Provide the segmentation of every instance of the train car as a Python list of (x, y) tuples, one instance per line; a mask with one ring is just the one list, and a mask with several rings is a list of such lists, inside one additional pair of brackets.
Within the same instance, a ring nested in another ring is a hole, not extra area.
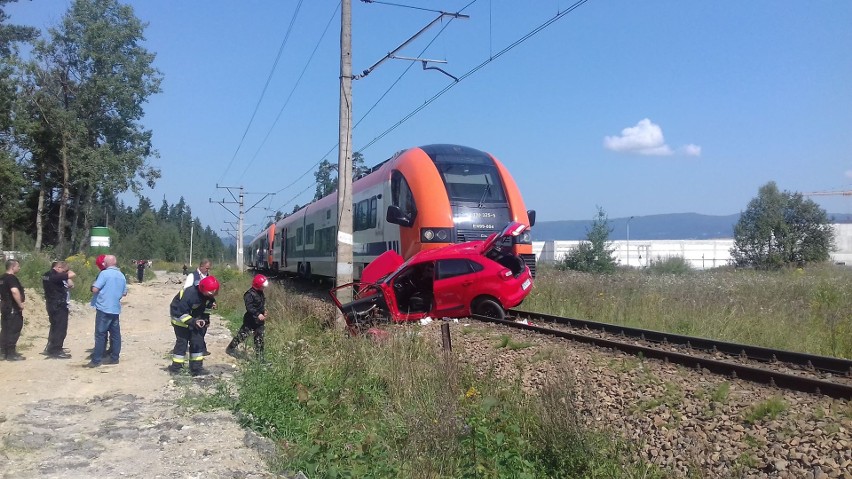
[[(364, 267), (385, 251), (394, 250), (406, 260), (420, 251), (468, 241), (484, 239), (514, 221), (533, 226), (535, 222), (535, 211), (526, 210), (522, 197), (513, 178), (501, 162), (490, 154), (466, 146), (438, 144), (412, 148), (401, 151), (353, 182), (353, 276), (359, 279)], [(337, 223), (337, 194), (331, 194), (272, 224), (249, 244), (249, 251), (256, 255), (255, 263), (273, 272), (290, 272), (306, 277), (316, 276), (335, 277), (336, 271)], [(535, 274), (535, 264), (530, 231), (515, 239), (514, 250)]]
[(263, 271), (277, 271), (278, 268), (274, 261), (273, 252), (275, 236), (275, 224), (273, 223), (253, 238), (244, 252), (245, 262), (247, 268)]

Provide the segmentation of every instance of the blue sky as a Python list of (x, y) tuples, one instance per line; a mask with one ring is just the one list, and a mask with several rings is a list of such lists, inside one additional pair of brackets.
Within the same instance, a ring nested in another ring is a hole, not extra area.
[[(737, 1), (693, 2), (673, 1), (591, 0), (469, 76), (380, 140), (372, 141), (454, 81), (441, 73), (392, 59), (353, 84), (353, 119), (362, 120), (353, 133), (353, 144), (372, 166), (404, 148), (433, 143), (457, 143), (491, 152), (505, 163), (518, 183), (528, 208), (537, 210), (539, 221), (592, 218), (600, 205), (611, 218), (685, 212), (720, 215), (740, 212), (767, 181), (776, 181), (781, 189), (804, 192), (852, 189), (852, 2)], [(246, 216), (252, 234), (276, 208), (287, 212), (312, 198), (314, 165), (325, 157), (336, 165), (338, 129), (339, 13), (337, 0), (304, 1), (294, 21), (298, 1), (140, 0), (128, 2), (148, 25), (146, 43), (164, 77), (163, 91), (147, 104), (144, 126), (152, 130), (160, 158), (151, 160), (164, 174), (154, 190), (145, 192), (158, 207), (164, 196), (172, 204), (183, 194), (198, 217), (218, 231), (234, 218), (211, 200), (231, 199), (215, 185), (244, 186), (247, 193), (273, 193)], [(439, 23), (398, 55), (449, 61), (441, 67), (458, 78), (573, 4), (568, 1), (477, 0), (464, 11), (471, 19)], [(436, 17), (436, 13), (353, 0), (353, 73), (363, 71)], [(32, 0), (8, 5), (11, 22), (45, 28), (58, 22), (71, 3), (67, 0)], [(470, 0), (406, 0), (398, 3), (448, 11), (461, 10)], [(812, 197), (831, 213), (852, 213), (852, 197)], [(293, 26), (273, 75), (269, 75), (291, 21)], [(251, 126), (246, 130), (268, 78), (269, 84)], [(247, 207), (264, 196), (248, 194)]]

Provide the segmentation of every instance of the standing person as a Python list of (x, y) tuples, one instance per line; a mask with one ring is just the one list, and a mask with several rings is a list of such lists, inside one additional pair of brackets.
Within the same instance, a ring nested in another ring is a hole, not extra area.
[(23, 325), (23, 317), (22, 312), (24, 308), (25, 292), (16, 275), (20, 270), (20, 263), (14, 259), (10, 259), (5, 262), (6, 271), (4, 275), (0, 276), (0, 354), (5, 360), (14, 361), (26, 359), (15, 350)]
[[(205, 258), (200, 261), (198, 269), (187, 276), (183, 285), (183, 289), (198, 285), (202, 279), (208, 277), (212, 264), (210, 259)], [(205, 357), (211, 354), (207, 349), (205, 341), (203, 353)], [(216, 305), (215, 300), (210, 307), (215, 309)], [(209, 321), (206, 323), (209, 328)], [(209, 320), (209, 313), (207, 317)]]
[(186, 264), (183, 264), (183, 275), (186, 276), (188, 271), (188, 268)]
[(52, 266), (42, 277), (46, 307), (49, 318), (50, 326), (45, 354), (49, 357), (57, 359), (70, 359), (71, 355), (62, 348), (67, 334), (68, 320), (69, 314), (70, 290), (73, 286), (73, 279), (76, 275), (69, 267), (66, 261), (55, 261)]
[(137, 278), (139, 283), (142, 283), (144, 275), (144, 271), (147, 265), (147, 261), (145, 260), (138, 260), (136, 265), (137, 271)]
[(197, 286), (201, 280), (208, 276), (212, 265), (211, 259), (204, 258), (206, 259), (202, 259), (197, 270), (188, 275), (185, 280), (183, 287), (185, 289), (192, 286)]
[(187, 346), (189, 344), (189, 371), (194, 376), (204, 374), (203, 364), (205, 345), (204, 336), (206, 332), (209, 315), (205, 312), (208, 307), (212, 307), (215, 303), (214, 299), (219, 290), (219, 281), (213, 276), (207, 276), (196, 285), (181, 290), (173, 299), (170, 305), (170, 316), (176, 338), (175, 346), (173, 350), (172, 363), (169, 367), (169, 371), (175, 373), (180, 371), (187, 360), (186, 356)]
[(239, 344), (247, 338), (250, 332), (254, 333), (255, 354), (258, 360), (263, 360), (265, 321), (268, 315), (265, 304), (265, 298), (264, 291), (268, 284), (268, 280), (264, 275), (258, 274), (253, 278), (252, 285), (244, 294), (244, 300), (246, 311), (243, 317), (243, 323), (236, 335), (226, 349), (226, 353), (232, 356), (236, 357), (236, 349)]
[[(100, 254), (96, 259), (95, 264), (99, 271), (104, 271), (107, 267), (105, 263), (106, 254)], [(106, 341), (107, 349), (104, 353), (105, 356), (110, 356), (111, 354), (110, 344), (109, 338), (109, 334), (107, 333)], [(94, 292), (91, 300), (89, 305), (93, 308), (96, 308), (96, 304), (98, 296), (98, 294)], [(88, 357), (91, 360), (94, 351), (93, 347), (92, 352)], [(95, 329), (97, 329), (97, 325), (96, 323)]]
[(85, 366), (91, 368), (100, 367), (106, 347), (107, 333), (109, 333), (111, 355), (104, 363), (109, 364), (118, 364), (121, 348), (120, 316), (121, 308), (120, 300), (127, 294), (127, 282), (125, 276), (116, 266), (117, 261), (114, 255), (106, 255), (104, 259), (105, 269), (100, 272), (91, 289), (96, 296), (95, 304), (96, 312), (96, 320), (94, 337), (95, 341), (91, 361)]

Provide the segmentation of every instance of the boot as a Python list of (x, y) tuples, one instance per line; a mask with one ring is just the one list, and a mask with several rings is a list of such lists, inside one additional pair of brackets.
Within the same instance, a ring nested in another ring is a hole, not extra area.
[(239, 342), (235, 337), (231, 342), (226, 348), (226, 354), (235, 358), (239, 358), (236, 348), (238, 347), (239, 343)]
[(202, 361), (198, 361), (190, 364), (190, 375), (194, 377), (207, 375), (209, 373), (203, 367)]

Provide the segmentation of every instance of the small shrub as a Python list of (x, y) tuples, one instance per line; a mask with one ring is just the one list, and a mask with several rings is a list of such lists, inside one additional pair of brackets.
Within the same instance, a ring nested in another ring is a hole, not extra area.
[(650, 261), (647, 271), (652, 274), (686, 274), (692, 272), (693, 269), (689, 263), (683, 257), (677, 256), (671, 256), (664, 258), (658, 257)]
[(772, 397), (751, 407), (745, 412), (744, 419), (747, 423), (752, 424), (765, 418), (774, 419), (782, 412), (784, 412), (788, 407), (787, 403), (779, 397)]
[(718, 403), (726, 403), (729, 395), (730, 389), (730, 383), (726, 381), (721, 384), (712, 392), (711, 396), (711, 400)]

